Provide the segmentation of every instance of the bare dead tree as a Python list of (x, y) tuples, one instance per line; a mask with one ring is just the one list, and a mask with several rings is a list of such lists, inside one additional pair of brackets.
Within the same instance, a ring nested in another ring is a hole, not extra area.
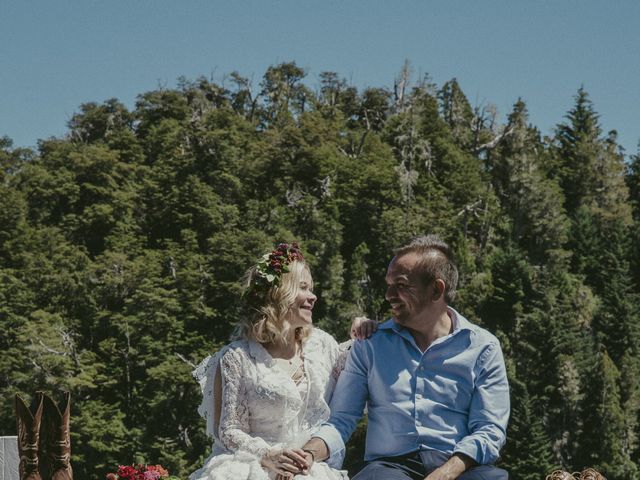
[[(496, 147), (503, 139), (511, 134), (514, 130), (498, 126), (497, 117), (497, 110), (494, 104), (488, 104), (474, 107), (474, 118), (472, 126), (473, 138), (472, 152), (476, 155), (486, 151), (489, 151)], [(483, 132), (488, 133), (492, 136), (491, 140), (480, 144), (480, 137)]]
[(365, 130), (360, 137), (357, 147), (355, 147), (353, 139), (351, 139), (349, 143), (349, 147), (348, 151), (342, 147), (338, 145), (337, 147), (340, 152), (344, 155), (350, 158), (355, 159), (359, 157), (361, 153), (368, 135), (371, 130), (371, 123), (369, 119), (369, 110), (364, 109)]
[(511, 129), (505, 129), (500, 133), (498, 134), (490, 141), (474, 148), (474, 153), (478, 154), (484, 151), (491, 150), (497, 146), (504, 138), (512, 134), (513, 130)]
[(470, 204), (464, 206), (462, 210), (457, 213), (457, 217), (463, 217), (463, 230), (464, 238), (467, 239), (468, 227), (468, 220), (470, 215), (472, 215), (476, 218), (480, 218), (478, 212), (482, 204), (482, 200), (478, 198), (478, 200)]
[(398, 76), (394, 80), (394, 102), (393, 111), (400, 113), (404, 111), (406, 102), (405, 99), (407, 90), (409, 86), (411, 73), (410, 61), (406, 59)]
[(183, 362), (190, 366), (190, 367), (194, 369), (198, 366), (192, 362), (179, 352), (175, 352), (175, 356)]
[(332, 180), (330, 175), (328, 175), (324, 178), (317, 181), (320, 183), (320, 190), (321, 198), (330, 197), (331, 195), (331, 189), (330, 191), (331, 184), (331, 180)]

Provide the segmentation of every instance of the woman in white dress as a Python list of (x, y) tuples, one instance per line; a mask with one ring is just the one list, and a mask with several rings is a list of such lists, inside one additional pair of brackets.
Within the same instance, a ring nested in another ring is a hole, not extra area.
[(206, 420), (208, 434), (214, 438), (213, 451), (202, 468), (192, 474), (189, 480), (280, 480), (294, 478), (298, 480), (347, 480), (347, 474), (322, 462), (314, 462), (313, 453), (301, 449), (313, 431), (329, 417), (329, 402), (345, 357), (344, 351), (330, 335), (312, 326), (312, 312), (316, 299), (311, 275), (297, 244), (280, 244), (247, 272), (243, 297), (248, 314), (236, 324), (236, 340), (203, 361), (194, 373), (202, 388), (203, 398), (199, 411)]

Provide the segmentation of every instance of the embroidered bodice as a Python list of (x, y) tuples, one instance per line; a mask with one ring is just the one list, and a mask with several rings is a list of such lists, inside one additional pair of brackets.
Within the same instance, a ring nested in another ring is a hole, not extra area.
[[(310, 436), (311, 432), (329, 417), (329, 402), (338, 376), (344, 365), (349, 342), (340, 346), (329, 334), (315, 328), (303, 347), (308, 396), (302, 395), (298, 385), (276, 364), (276, 360), (259, 343), (249, 340), (236, 341), (204, 360), (194, 373), (200, 383), (203, 393), (203, 400), (198, 412), (207, 420), (207, 433), (214, 438), (214, 454), (227, 452), (244, 451), (260, 457), (273, 448), (302, 446)], [(216, 409), (214, 393), (214, 378), (219, 367), (222, 379), (221, 409), (219, 425), (214, 425), (214, 413)]]

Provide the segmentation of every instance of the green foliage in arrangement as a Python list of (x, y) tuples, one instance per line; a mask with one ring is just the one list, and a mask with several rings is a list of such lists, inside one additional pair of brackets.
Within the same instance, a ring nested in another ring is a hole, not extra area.
[[(270, 66), (258, 86), (234, 71), (220, 84), (201, 78), (140, 95), (132, 112), (116, 99), (82, 105), (69, 122), (67, 136), (40, 141), (37, 150), (14, 148), (9, 138), (0, 138), (0, 401), (0, 433), (15, 433), (11, 397), (40, 390), (71, 390), (74, 469), (78, 478), (102, 478), (114, 465), (160, 463), (181, 479), (200, 466), (211, 448), (196, 410), (201, 394), (189, 372), (204, 357), (227, 342), (238, 314), (239, 280), (244, 270), (276, 241), (299, 241), (312, 267), (319, 299), (313, 321), (341, 341), (346, 339), (351, 317), (363, 314), (382, 321), (386, 316), (384, 274), (393, 248), (419, 234), (437, 232), (454, 246), (462, 272), (456, 305), (467, 317), (493, 331), (503, 343), (511, 383), (512, 417), (501, 464), (514, 480), (537, 480), (554, 468), (576, 471), (593, 465), (611, 480), (640, 478), (640, 155), (623, 156), (614, 131), (603, 135), (595, 108), (583, 87), (579, 89), (567, 114), (551, 137), (544, 137), (529, 122), (526, 104), (518, 99), (503, 124), (491, 105), (472, 107), (455, 78), (439, 88), (426, 78), (413, 81), (406, 63), (391, 90), (379, 88), (356, 89), (334, 72), (322, 72), (315, 90), (295, 62)], [(364, 428), (361, 424), (350, 445), (346, 465), (355, 470), (363, 452)]]

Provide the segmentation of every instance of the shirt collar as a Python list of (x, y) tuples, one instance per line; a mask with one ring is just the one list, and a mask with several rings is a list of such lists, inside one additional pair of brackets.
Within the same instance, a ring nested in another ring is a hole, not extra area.
[[(447, 306), (447, 310), (452, 320), (453, 326), (453, 330), (452, 335), (453, 335), (460, 331), (465, 330), (471, 330), (472, 325), (467, 319), (454, 309), (451, 307)], [(398, 332), (405, 330), (403, 326), (395, 322), (390, 318), (378, 327), (379, 329), (386, 330), (392, 330)]]

